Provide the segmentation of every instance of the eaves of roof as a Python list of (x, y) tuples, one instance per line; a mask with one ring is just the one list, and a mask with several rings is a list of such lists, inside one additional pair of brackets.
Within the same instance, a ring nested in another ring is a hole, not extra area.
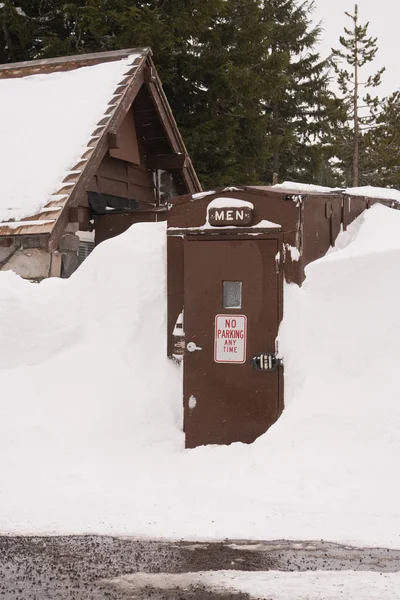
[(49, 235), (49, 250), (55, 250), (58, 244), (58, 240), (69, 220), (69, 210), (86, 190), (86, 186), (94, 175), (109, 147), (108, 134), (116, 134), (143, 83), (147, 83), (161, 120), (174, 152), (184, 153), (186, 157), (185, 166), (182, 172), (188, 188), (192, 192), (200, 191), (201, 187), (163, 90), (151, 58), (152, 54), (150, 48), (139, 48), (118, 51), (66, 57), (10, 64), (0, 66), (0, 78), (21, 77), (36, 74), (42, 74), (73, 69), (83, 66), (88, 66), (135, 56), (125, 75), (110, 98), (107, 108), (88, 141), (87, 147), (80, 159), (66, 174), (61, 188), (54, 191), (52, 198), (39, 213), (25, 218), (17, 222), (0, 222), (0, 236)]

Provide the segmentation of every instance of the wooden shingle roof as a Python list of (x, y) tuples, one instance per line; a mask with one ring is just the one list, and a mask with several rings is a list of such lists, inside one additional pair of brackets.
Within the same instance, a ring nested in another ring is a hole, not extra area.
[[(2, 65), (0, 71), (0, 236), (19, 235), (50, 235), (50, 246), (55, 247), (58, 236), (68, 221), (68, 210), (85, 190), (109, 147), (109, 138), (117, 132), (144, 82), (157, 110), (167, 140), (173, 152), (186, 156), (180, 174), (188, 190), (195, 192), (201, 188), (158, 77), (148, 47), (119, 51)], [(29, 135), (35, 139), (26, 139)]]

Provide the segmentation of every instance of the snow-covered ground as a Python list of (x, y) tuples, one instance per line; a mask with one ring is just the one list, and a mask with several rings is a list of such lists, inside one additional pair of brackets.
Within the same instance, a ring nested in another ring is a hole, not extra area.
[(400, 454), (400, 379), (397, 372), (400, 354), (400, 212), (376, 205), (341, 235), (337, 250), (309, 266), (304, 287), (286, 287), (285, 314), (280, 336), (280, 349), (286, 364), (286, 408), (279, 422), (251, 446), (205, 447), (185, 451), (181, 423), (181, 370), (165, 357), (165, 225), (140, 223), (119, 237), (101, 244), (69, 280), (47, 280), (38, 285), (27, 283), (8, 271), (0, 274), (0, 531), (4, 533), (74, 533), (90, 532), (172, 538), (322, 539), (358, 544), (400, 547), (400, 484), (398, 475)]
[(221, 593), (234, 591), (247, 593), (251, 598), (273, 600), (398, 600), (400, 596), (400, 573), (394, 574), (347, 571), (331, 572), (327, 571), (294, 573), (270, 571), (266, 572), (247, 572), (230, 570), (228, 571), (212, 571), (192, 573), (172, 574), (149, 574), (141, 573), (121, 577), (112, 581), (115, 587), (131, 592), (145, 588), (156, 588), (164, 590), (180, 588), (184, 591), (199, 586)]

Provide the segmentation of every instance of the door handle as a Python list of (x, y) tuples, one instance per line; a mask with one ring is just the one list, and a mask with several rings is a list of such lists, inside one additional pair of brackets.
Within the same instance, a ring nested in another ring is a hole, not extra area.
[(189, 352), (193, 352), (202, 350), (202, 348), (197, 346), (195, 342), (189, 342), (186, 347)]

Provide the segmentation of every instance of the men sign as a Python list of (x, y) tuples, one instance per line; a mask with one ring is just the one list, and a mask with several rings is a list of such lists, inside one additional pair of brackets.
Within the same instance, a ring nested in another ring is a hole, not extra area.
[(247, 206), (242, 206), (238, 207), (232, 206), (234, 207), (227, 207), (219, 208), (211, 207), (208, 211), (209, 224), (213, 226), (248, 226), (252, 224), (253, 218), (253, 209)]
[(243, 315), (226, 315), (220, 314), (215, 317), (215, 330), (214, 359), (216, 363), (234, 363), (243, 364), (246, 359), (246, 346), (247, 324), (247, 317)]

